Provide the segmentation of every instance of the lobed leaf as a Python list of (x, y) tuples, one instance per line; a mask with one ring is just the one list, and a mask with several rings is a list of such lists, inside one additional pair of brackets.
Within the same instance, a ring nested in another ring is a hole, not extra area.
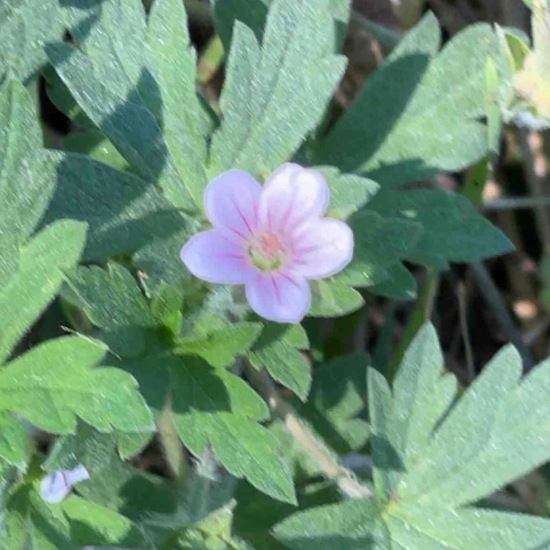
[(262, 325), (258, 323), (246, 323), (242, 323), (230, 324), (222, 329), (210, 331), (205, 334), (189, 336), (177, 340), (175, 347), (175, 353), (182, 355), (195, 355), (201, 357), (210, 364), (216, 367), (227, 367), (233, 364), (237, 356), (242, 354), (248, 350), (256, 341), (262, 330)]
[(397, 263), (387, 268), (387, 275), (383, 280), (368, 289), (373, 294), (386, 297), (395, 300), (412, 300), (416, 298), (417, 294), (417, 285), (416, 280), (412, 273), (401, 263)]
[(349, 222), (354, 232), (355, 242), (354, 257), (348, 267), (333, 279), (339, 283), (359, 287), (369, 287), (377, 284), (388, 278), (390, 270), (403, 259), (414, 249), (421, 235), (421, 225), (413, 221), (397, 218), (383, 218), (373, 211), (363, 209), (351, 218)]
[(196, 92), (196, 54), (191, 46), (187, 27), (188, 23), (183, 3), (179, 0), (155, 0), (149, 15), (147, 34), (148, 43), (156, 63), (155, 73), (159, 88), (162, 92), (162, 107), (161, 116), (164, 123), (163, 130), (167, 146), (178, 172), (188, 188), (197, 204), (202, 204), (204, 188), (208, 182), (205, 170), (207, 155), (206, 139), (211, 129), (211, 123), (203, 109)]
[(0, 3), (0, 50), (3, 54), (0, 58), (0, 77), (9, 70), (13, 75), (22, 80), (26, 80), (35, 74), (40, 67), (48, 61), (44, 49), (45, 44), (62, 40), (65, 29), (65, 22), (58, 0), (45, 0), (38, 3), (28, 0), (7, 0)]
[(67, 291), (64, 296), (84, 310), (90, 321), (96, 326), (102, 329), (101, 338), (109, 347), (112, 352), (121, 356), (136, 356), (143, 352), (154, 340), (153, 331), (157, 328), (158, 324), (154, 318), (147, 301), (132, 274), (123, 267), (117, 264), (109, 264), (107, 271), (98, 267), (80, 268), (71, 275), (68, 280), (68, 286), (76, 296), (71, 296)]
[[(534, 369), (520, 383), (521, 359), (516, 350), (508, 345), (485, 368), (480, 376), (451, 411), (400, 482), (399, 491), (404, 501), (412, 500), (432, 505), (459, 506), (477, 501), (549, 460), (550, 454), (547, 435), (549, 428), (546, 400), (544, 396), (550, 382), (550, 362), (545, 362)], [(450, 455), (460, 446), (460, 457)]]
[(388, 550), (392, 548), (388, 531), (383, 522), (376, 504), (367, 500), (350, 500), (345, 502), (316, 508), (294, 514), (275, 527), (274, 534), (288, 548), (295, 550), (322, 550), (328, 548), (336, 548), (343, 550), (362, 550), (367, 548), (374, 550)]
[(36, 426), (51, 433), (70, 433), (75, 431), (77, 416), (104, 433), (116, 429), (125, 432), (138, 432), (151, 431), (151, 414), (137, 390), (135, 380), (125, 372), (112, 368), (91, 368), (103, 358), (106, 349), (96, 342), (79, 337), (69, 337), (49, 341), (36, 347), (7, 365), (0, 371), (0, 409), (15, 412), (23, 416)]
[(229, 55), (226, 82), (221, 98), (223, 118), (220, 129), (214, 134), (211, 157), (213, 170), (220, 172), (233, 168), (241, 168), (255, 174), (269, 173), (288, 160), (319, 121), (345, 68), (345, 58), (331, 54), (330, 34), (333, 22), (327, 10), (327, 0), (321, 0), (314, 5), (306, 0), (276, 0), (270, 9), (261, 48), (253, 31), (240, 22), (236, 22), (231, 51)]
[[(173, 205), (197, 213), (195, 180), (188, 179), (189, 173), (180, 173), (183, 164), (175, 162), (167, 143), (164, 127), (167, 134), (172, 132), (175, 124), (178, 130), (183, 110), (189, 109), (187, 120), (192, 120), (194, 105), (178, 104), (178, 111), (173, 111), (174, 97), (163, 98), (163, 94), (176, 93), (159, 88), (159, 78), (166, 79), (166, 68), (159, 69), (155, 57), (146, 44), (147, 31), (144, 10), (140, 0), (112, 0), (95, 8), (96, 24), (85, 34), (80, 27), (75, 30), (75, 38), (83, 43), (79, 49), (66, 43), (47, 47), (49, 57), (58, 74), (84, 112), (114, 145), (136, 172), (149, 182), (160, 184)], [(86, 0), (77, 0), (68, 8), (69, 19), (77, 17), (80, 8), (86, 7)], [(191, 143), (196, 129), (187, 127), (191, 134), (171, 135), (171, 144), (176, 139)], [(162, 31), (164, 1), (151, 21)], [(165, 58), (162, 49), (157, 51), (161, 64)], [(181, 75), (186, 80), (190, 75)], [(180, 55), (186, 55), (186, 48)]]
[(200, 359), (189, 357), (179, 357), (159, 351), (133, 361), (125, 361), (121, 366), (138, 379), (147, 403), (159, 416), (167, 399), (170, 395), (175, 428), (185, 446), (196, 456), (201, 456), (210, 444), (218, 459), (231, 474), (239, 478), (243, 477), (260, 490), (280, 500), (295, 502), (294, 490), (290, 473), (280, 454), (276, 438), (256, 422), (266, 419), (268, 412), (266, 404), (244, 381), (225, 369), (210, 367)]
[(304, 356), (299, 350), (309, 347), (307, 335), (303, 328), (298, 325), (283, 325), (272, 323), (266, 323), (263, 331), (248, 354), (249, 363), (257, 369), (266, 368), (275, 381), (280, 383), (294, 392), (302, 401), (306, 400), (312, 380), (310, 365)]
[(0, 461), (16, 467), (22, 471), (27, 463), (28, 457), (30, 453), (30, 441), (27, 432), (21, 422), (13, 415), (7, 412), (0, 412)]
[(442, 377), (443, 359), (433, 327), (427, 325), (419, 333), (405, 354), (402, 365), (396, 376), (393, 388), (393, 398), (389, 387), (383, 376), (374, 370), (369, 370), (369, 407), (371, 420), (375, 486), (380, 499), (384, 499), (394, 494), (398, 481), (403, 474), (415, 461), (419, 452), (423, 450), (440, 417), (450, 405), (456, 390), (456, 382), (453, 376)]
[(328, 214), (332, 217), (346, 219), (370, 201), (378, 192), (379, 186), (375, 181), (352, 174), (342, 174), (336, 168), (322, 166), (313, 168), (323, 174), (327, 180), (330, 190), (330, 202)]
[[(270, 0), (212, 0), (214, 16), (217, 31), (220, 36), (226, 50), (229, 51), (234, 27), (237, 21), (241, 22), (253, 31), (258, 41), (261, 42), (263, 36), (269, 8), (274, 2)], [(351, 9), (351, 2), (347, 0), (329, 0), (327, 8), (334, 20), (335, 28), (335, 48), (339, 50), (345, 37)]]
[(69, 217), (87, 222), (90, 228), (84, 252), (84, 260), (96, 260), (115, 255), (132, 253), (159, 239), (165, 239), (182, 232), (189, 232), (193, 226), (191, 220), (175, 210), (170, 202), (149, 182), (132, 174), (115, 169), (81, 154), (66, 154), (58, 157), (57, 172), (58, 184), (45, 219), (46, 224), (60, 218)]
[(319, 280), (312, 283), (312, 304), (308, 314), (315, 317), (334, 317), (349, 314), (359, 309), (364, 305), (364, 301), (360, 293), (345, 284), (341, 284), (338, 280)]
[(40, 550), (72, 550), (90, 545), (122, 545), (127, 548), (142, 548), (144, 541), (142, 536), (130, 520), (114, 511), (72, 495), (59, 505), (49, 505), (42, 500), (38, 488), (34, 485), (24, 484), (11, 495), (7, 503), (7, 550), (23, 550), (27, 548), (40, 548)]
[(494, 61), (497, 71), (505, 72), (505, 62), (497, 35), (489, 25), (479, 24), (470, 26), (458, 35), (435, 57), (439, 42), (439, 28), (433, 15), (427, 15), (391, 55), (381, 69), (370, 79), (354, 103), (339, 120), (329, 134), (321, 141), (315, 162), (333, 164), (345, 172), (355, 172), (368, 175), (383, 185), (397, 185), (430, 177), (440, 171), (455, 171), (472, 164), (486, 154), (490, 148), (488, 128), (479, 120), (487, 113), (486, 74), (485, 70), (488, 58)]
[(108, 264), (107, 271), (95, 266), (78, 268), (68, 279), (68, 284), (78, 295), (81, 306), (95, 325), (104, 329), (111, 329), (122, 326), (129, 326), (154, 327), (156, 324), (145, 297), (140, 290), (132, 274), (120, 264)]
[[(547, 394), (550, 383), (550, 362), (543, 362), (520, 381), (522, 359), (511, 346), (502, 349), (455, 404), (456, 383), (453, 375), (442, 375), (443, 361), (434, 328), (427, 324), (419, 333), (406, 353), (391, 390), (381, 374), (371, 369), (368, 378), (372, 452), (376, 497), (368, 501), (354, 500), (298, 513), (278, 525), (274, 534), (290, 548), (311, 549), (336, 545), (340, 548), (412, 548), (468, 550), (472, 548), (515, 548), (523, 550), (547, 547), (550, 542), (550, 523), (548, 519), (463, 506), (474, 503), (550, 459)], [(315, 530), (308, 529), (307, 525), (315, 525)]]
[(65, 272), (75, 267), (79, 260), (85, 238), (86, 226), (79, 222), (64, 220), (50, 225), (39, 233), (25, 246), (21, 249), (20, 264), (19, 268), (4, 287), (0, 289), (0, 310), (3, 314), (0, 318), (0, 364), (5, 361), (16, 344), (55, 296), (65, 277)]
[[(458, 510), (418, 505), (392, 508), (385, 512), (379, 510), (371, 501), (352, 500), (342, 503), (317, 508), (295, 514), (275, 527), (275, 535), (289, 548), (297, 550), (319, 550), (329, 547), (356, 550), (367, 548), (375, 550), (389, 550), (395, 548), (420, 548), (428, 550), (469, 550), (475, 548), (485, 548), (489, 550), (500, 550), (505, 547), (523, 550), (546, 547), (550, 541), (550, 521), (531, 516), (478, 509)], [(309, 529), (314, 524), (315, 530)]]
[(52, 156), (42, 149), (42, 141), (41, 132), (29, 94), (18, 81), (8, 79), (0, 84), (0, 210), (3, 214), (0, 218), (0, 286), (6, 284), (9, 278), (17, 269), (19, 262), (19, 248), (26, 242), (41, 219), (53, 192), (55, 183), (55, 168)]
[(449, 193), (436, 189), (423, 189), (403, 191), (384, 189), (368, 203), (368, 208), (384, 216), (415, 221), (422, 226), (422, 233), (416, 246), (407, 256), (407, 260), (439, 269), (448, 269), (448, 262), (466, 262), (479, 261), (488, 257), (513, 251), (513, 246), (503, 233), (477, 212), (469, 200), (460, 195)]
[(89, 501), (105, 506), (122, 514), (142, 527), (153, 514), (167, 514), (174, 513), (176, 506), (176, 488), (167, 480), (144, 472), (122, 461), (123, 457), (120, 451), (120, 433), (105, 434), (99, 432), (83, 422), (78, 422), (76, 433), (59, 437), (55, 443), (43, 467), (47, 472), (63, 469), (71, 469), (80, 464), (84, 465), (90, 474), (90, 479), (78, 484), (78, 493)]
[(357, 450), (364, 446), (369, 436), (369, 427), (366, 421), (359, 415), (365, 408), (367, 360), (366, 356), (357, 354), (344, 356), (316, 367), (314, 371), (314, 378), (308, 402), (301, 407), (301, 412), (309, 421), (317, 432), (330, 447), (341, 455)]

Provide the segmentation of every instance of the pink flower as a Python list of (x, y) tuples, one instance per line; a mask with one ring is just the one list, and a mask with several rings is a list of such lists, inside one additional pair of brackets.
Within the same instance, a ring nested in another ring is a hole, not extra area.
[(352, 230), (342, 221), (323, 217), (329, 204), (329, 189), (324, 178), (319, 172), (288, 163), (282, 166), (272, 174), (263, 188), (248, 172), (232, 170), (222, 174), (209, 183), (205, 192), (205, 207), (208, 217), (214, 228), (193, 236), (181, 250), (181, 259), (192, 274), (210, 283), (245, 285), (247, 299), (251, 307), (258, 315), (273, 321), (294, 323), (301, 321), (308, 311), (311, 303), (311, 291), (307, 280), (327, 278), (341, 271), (352, 259), (354, 242)]
[(71, 470), (57, 470), (50, 473), (42, 480), (40, 488), (41, 495), (44, 500), (49, 503), (58, 503), (65, 499), (72, 489), (75, 484), (90, 478), (88, 471), (83, 465), (79, 465)]

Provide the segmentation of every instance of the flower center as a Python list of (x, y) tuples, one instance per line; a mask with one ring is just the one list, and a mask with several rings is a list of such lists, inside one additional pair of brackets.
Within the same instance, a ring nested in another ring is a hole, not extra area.
[(269, 232), (265, 232), (256, 235), (250, 242), (247, 251), (251, 262), (259, 269), (263, 271), (269, 271), (276, 270), (280, 268), (288, 252), (287, 248), (278, 234)]

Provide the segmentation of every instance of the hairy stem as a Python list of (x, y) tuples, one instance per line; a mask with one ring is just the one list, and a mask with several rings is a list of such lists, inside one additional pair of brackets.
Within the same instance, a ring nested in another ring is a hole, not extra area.
[(368, 498), (372, 496), (371, 489), (357, 480), (353, 472), (341, 466), (329, 452), (311, 430), (295, 413), (293, 409), (279, 394), (274, 383), (266, 371), (259, 372), (249, 367), (247, 371), (247, 376), (254, 387), (268, 403), (273, 414), (283, 421), (287, 430), (302, 448), (319, 467), (323, 474), (328, 478), (334, 480), (341, 492), (349, 498)]

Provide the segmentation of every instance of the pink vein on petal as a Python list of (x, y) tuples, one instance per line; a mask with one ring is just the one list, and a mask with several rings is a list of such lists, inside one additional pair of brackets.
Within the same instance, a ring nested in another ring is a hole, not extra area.
[(276, 299), (279, 304), (281, 303), (280, 290), (276, 282), (276, 280), (275, 276), (271, 275), (271, 279), (275, 294)]
[(299, 288), (299, 284), (291, 277), (288, 275), (284, 273), (279, 273), (278, 275), (282, 278), (286, 280), (294, 286), (294, 287)]
[(316, 251), (319, 247), (318, 245), (310, 245), (312, 246), (307, 246), (303, 248), (292, 249), (297, 254), (303, 254), (312, 252)]
[(286, 225), (288, 224), (290, 215), (292, 211), (294, 205), (290, 202), (287, 207), (283, 215), (280, 219), (280, 228), (289, 230), (292, 226), (292, 224), (290, 228)]
[[(248, 221), (242, 212), (239, 205), (238, 201), (236, 201), (234, 196), (232, 196), (232, 201), (239, 216), (250, 233), (251, 236), (253, 233), (253, 231)], [(247, 238), (245, 237), (243, 236), (243, 238)]]

